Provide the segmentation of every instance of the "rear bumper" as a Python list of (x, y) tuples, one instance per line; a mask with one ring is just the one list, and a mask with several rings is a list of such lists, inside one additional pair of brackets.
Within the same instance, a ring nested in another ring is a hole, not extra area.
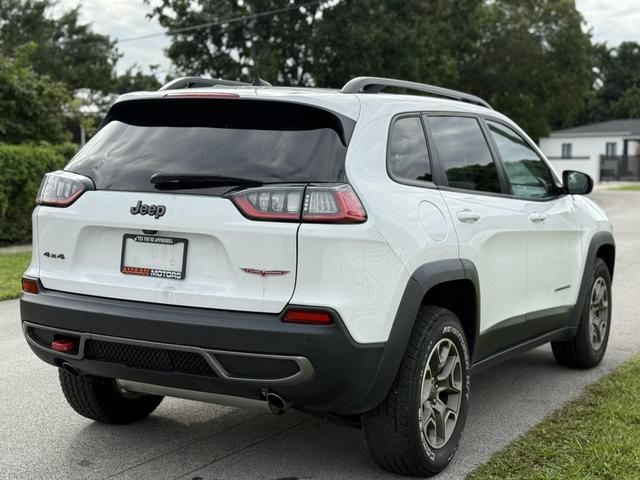
[[(387, 392), (380, 390), (378, 376), (385, 348), (385, 344), (357, 344), (352, 340), (338, 315), (334, 313), (334, 324), (329, 326), (304, 325), (283, 323), (280, 315), (216, 310), (125, 301), (65, 293), (41, 289), (40, 294), (23, 294), (21, 301), (21, 314), (25, 336), (35, 354), (47, 363), (60, 366), (65, 361), (83, 373), (171, 387), (261, 400), (265, 390), (275, 391), (298, 408), (340, 414), (357, 414), (375, 407)], [(67, 353), (56, 352), (49, 347), (55, 335), (77, 339), (77, 350)]]

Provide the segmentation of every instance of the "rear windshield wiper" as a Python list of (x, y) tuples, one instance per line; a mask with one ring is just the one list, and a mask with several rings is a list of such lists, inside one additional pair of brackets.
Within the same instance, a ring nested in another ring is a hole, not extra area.
[(166, 190), (181, 189), (186, 189), (207, 188), (221, 186), (231, 186), (254, 187), (263, 185), (263, 182), (247, 178), (217, 175), (213, 174), (173, 173), (167, 173), (159, 172), (151, 175), (150, 182), (158, 189)]

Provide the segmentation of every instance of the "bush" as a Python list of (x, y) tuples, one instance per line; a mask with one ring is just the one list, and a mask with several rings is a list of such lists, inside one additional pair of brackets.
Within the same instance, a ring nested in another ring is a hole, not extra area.
[(48, 172), (63, 168), (75, 150), (74, 146), (69, 144), (52, 146), (48, 145), (12, 145), (0, 144), (0, 244), (15, 243), (28, 241), (31, 237), (31, 214), (35, 204), (35, 198), (43, 175)]

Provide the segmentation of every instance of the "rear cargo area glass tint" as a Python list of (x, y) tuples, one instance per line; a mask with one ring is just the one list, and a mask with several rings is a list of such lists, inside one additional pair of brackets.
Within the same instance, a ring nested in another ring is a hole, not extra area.
[[(156, 173), (170, 173), (242, 177), (265, 183), (282, 182), (345, 182), (344, 161), (347, 149), (344, 132), (344, 122), (353, 122), (321, 109), (292, 103), (235, 99), (200, 99), (168, 98), (127, 101), (115, 105), (108, 114), (103, 126), (84, 148), (67, 165), (66, 170), (85, 175), (93, 180), (98, 190), (114, 190), (152, 192), (159, 191), (149, 180)], [(206, 188), (174, 190), (175, 193), (209, 194), (218, 195), (229, 190), (229, 186)]]

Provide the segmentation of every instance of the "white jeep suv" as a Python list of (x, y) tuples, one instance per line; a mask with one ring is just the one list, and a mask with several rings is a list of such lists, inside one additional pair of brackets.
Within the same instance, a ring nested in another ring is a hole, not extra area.
[[(111, 107), (97, 135), (61, 170), (44, 177), (33, 216), (33, 260), (23, 279), (21, 314), (25, 337), (38, 358), (57, 367), (67, 402), (80, 414), (100, 422), (127, 424), (150, 415), (164, 395), (236, 405), (260, 404), (280, 414), (290, 407), (323, 416), (340, 416), (360, 420), (368, 448), (377, 465), (402, 474), (431, 475), (445, 468), (458, 446), (468, 410), (471, 372), (550, 341), (559, 364), (586, 369), (600, 363), (606, 349), (611, 315), (611, 285), (615, 252), (611, 226), (602, 210), (585, 197), (594, 186), (588, 175), (567, 170), (559, 179), (536, 146), (518, 126), (477, 97), (432, 86), (382, 78), (362, 77), (351, 80), (341, 91), (236, 84), (224, 80), (181, 78), (156, 91), (124, 95)], [(421, 92), (423, 96), (380, 93), (388, 87)]]

